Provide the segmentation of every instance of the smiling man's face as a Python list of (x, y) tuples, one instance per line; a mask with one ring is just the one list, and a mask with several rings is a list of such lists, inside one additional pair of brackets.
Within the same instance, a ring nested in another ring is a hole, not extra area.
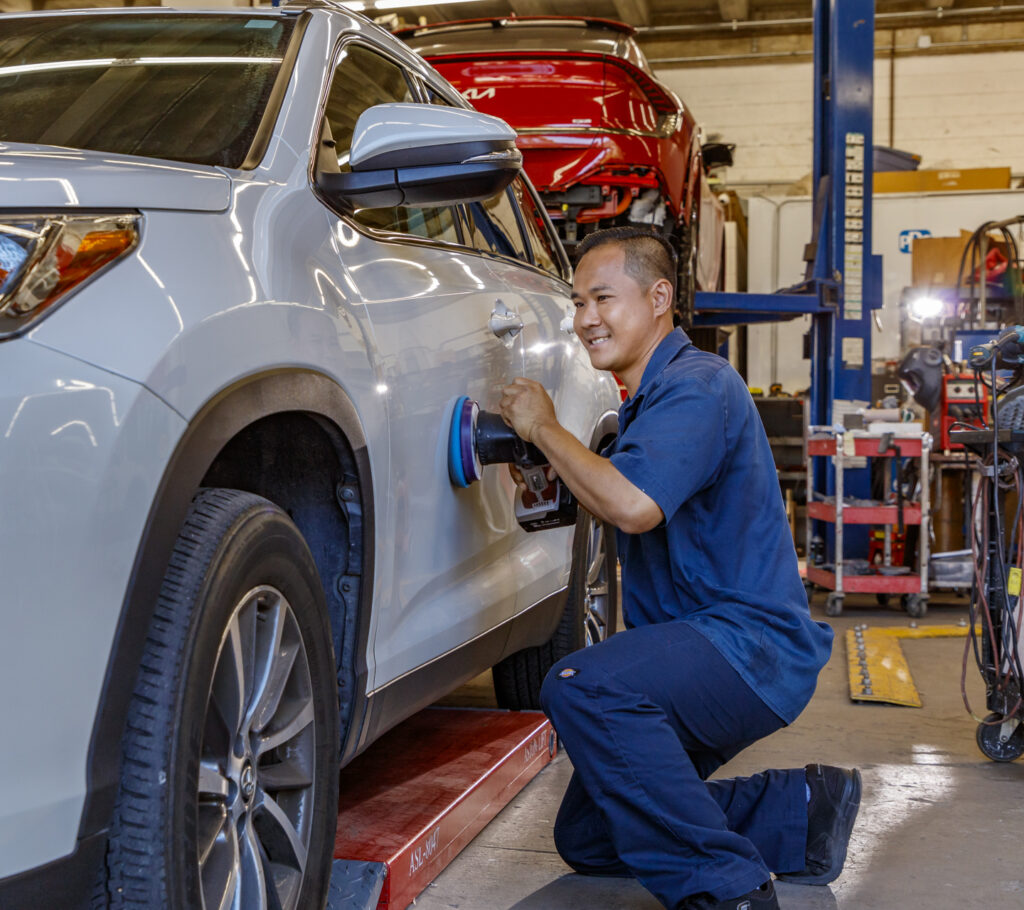
[(583, 343), (595, 369), (615, 371), (632, 395), (642, 376), (643, 369), (657, 345), (671, 329), (671, 286), (664, 280), (645, 290), (625, 270), (625, 253), (618, 243), (605, 243), (586, 253), (577, 266), (573, 281), (574, 330)]

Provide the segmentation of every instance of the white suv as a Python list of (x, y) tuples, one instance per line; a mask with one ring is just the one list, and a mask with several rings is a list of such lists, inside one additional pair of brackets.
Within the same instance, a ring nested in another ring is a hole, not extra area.
[(494, 466), (466, 489), (448, 479), (449, 426), (462, 395), (494, 410), (501, 387), (517, 374), (537, 378), (552, 392), (561, 421), (595, 450), (615, 432), (618, 397), (611, 377), (596, 374), (567, 324), (568, 264), (535, 193), (520, 171), (514, 133), (499, 120), (476, 113), (423, 61), (360, 16), (317, 5), (215, 12), (133, 9), (2, 16), (0, 55), (0, 556), (5, 588), (0, 610), (0, 907), (308, 908), (324, 903), (336, 817), (337, 769), (397, 722), (492, 665), (500, 704), (534, 708), (542, 676), (555, 658), (610, 631), (616, 600), (613, 539), (581, 511), (576, 527), (525, 533), (516, 520), (509, 472)]

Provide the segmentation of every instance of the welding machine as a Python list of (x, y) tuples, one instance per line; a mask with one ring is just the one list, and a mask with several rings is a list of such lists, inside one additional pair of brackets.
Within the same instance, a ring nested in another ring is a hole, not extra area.
[(962, 374), (945, 374), (943, 378), (938, 413), (940, 450), (963, 450), (963, 444), (951, 441), (949, 434), (954, 425), (964, 429), (969, 426), (982, 427), (986, 425), (988, 418), (989, 388), (982, 383), (977, 382), (974, 375)]
[(576, 524), (577, 502), (567, 487), (557, 477), (550, 481), (547, 476), (548, 459), (536, 446), (521, 439), (499, 414), (481, 410), (476, 401), (463, 396), (456, 401), (449, 434), (448, 467), (450, 480), (457, 488), (466, 488), (481, 479), (484, 466), (492, 464), (516, 464), (527, 487), (526, 491), (517, 490), (515, 512), (518, 523), (528, 532)]

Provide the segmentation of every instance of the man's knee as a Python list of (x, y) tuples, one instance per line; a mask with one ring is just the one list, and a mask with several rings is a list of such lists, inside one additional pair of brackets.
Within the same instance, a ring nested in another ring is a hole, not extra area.
[(554, 718), (566, 703), (578, 699), (586, 687), (586, 678), (580, 676), (586, 661), (579, 651), (557, 662), (546, 675), (541, 688), (541, 706), (547, 716)]

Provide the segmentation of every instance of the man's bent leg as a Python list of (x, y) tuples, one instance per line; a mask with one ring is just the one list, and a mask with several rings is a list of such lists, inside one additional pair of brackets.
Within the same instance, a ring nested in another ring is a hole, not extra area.
[[(750, 691), (708, 641), (684, 622), (632, 629), (566, 658), (554, 667), (545, 682), (542, 698), (585, 789), (602, 814), (616, 854), (642, 883), (670, 908), (689, 896), (704, 891), (722, 899), (750, 891), (769, 878), (768, 869), (751, 840), (729, 829), (728, 819), (687, 752), (735, 752), (735, 744), (752, 742), (783, 725)], [(749, 814), (766, 817), (787, 801), (764, 793)]]
[(622, 876), (632, 877), (632, 872), (618, 857), (601, 813), (582, 785), (578, 774), (574, 771), (559, 809), (554, 826), (554, 837), (556, 848), (564, 861), (578, 873), (589, 875)]

